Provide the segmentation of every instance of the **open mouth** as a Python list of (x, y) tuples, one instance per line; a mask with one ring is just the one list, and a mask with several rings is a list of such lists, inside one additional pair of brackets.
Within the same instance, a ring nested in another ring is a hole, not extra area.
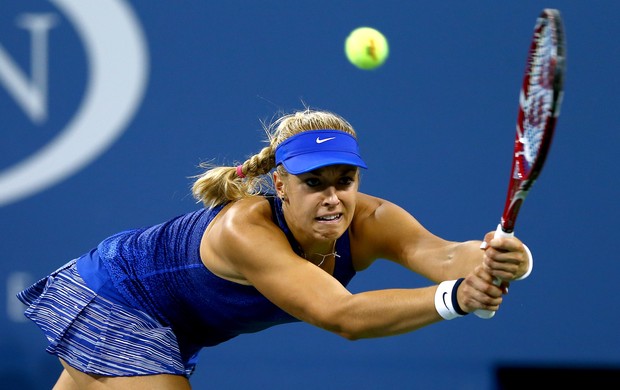
[(339, 220), (342, 216), (342, 214), (335, 214), (331, 215), (328, 215), (315, 218), (315, 219), (319, 221), (323, 221), (330, 222)]

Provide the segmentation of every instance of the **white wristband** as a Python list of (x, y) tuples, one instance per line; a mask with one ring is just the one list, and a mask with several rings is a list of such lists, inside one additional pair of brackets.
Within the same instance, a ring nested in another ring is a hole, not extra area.
[(528, 264), (528, 269), (525, 274), (520, 277), (515, 279), (516, 280), (522, 280), (528, 277), (531, 273), (533, 269), (533, 257), (531, 252), (529, 248), (524, 244), (523, 243), (524, 249), (525, 249), (528, 256), (529, 263)]
[(453, 280), (449, 281), (445, 281), (439, 284), (436, 291), (434, 301), (436, 309), (440, 316), (446, 320), (450, 320), (458, 317), (462, 317), (463, 315), (458, 313), (453, 303), (453, 296), (456, 292), (454, 287), (458, 288), (457, 284), (458, 280)]

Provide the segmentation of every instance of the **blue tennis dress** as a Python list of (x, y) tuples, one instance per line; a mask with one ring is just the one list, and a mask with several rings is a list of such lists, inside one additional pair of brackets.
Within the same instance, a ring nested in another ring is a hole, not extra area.
[[(201, 239), (206, 228), (224, 206), (197, 210), (150, 227), (124, 231), (107, 238), (89, 252), (65, 265), (17, 295), (28, 307), (24, 313), (41, 328), (49, 341), (47, 351), (58, 356), (80, 371), (101, 375), (123, 376), (167, 373), (190, 376), (196, 365), (199, 351), (204, 347), (213, 346), (242, 334), (257, 332), (275, 325), (299, 321), (272, 303), (253, 287), (232, 282), (216, 276), (203, 265), (199, 251)], [(336, 242), (337, 260), (333, 276), (346, 286), (355, 274), (352, 264), (348, 231)], [(285, 223), (279, 197), (266, 196), (272, 206), (273, 219), (286, 235), (293, 249), (299, 253), (299, 246)]]

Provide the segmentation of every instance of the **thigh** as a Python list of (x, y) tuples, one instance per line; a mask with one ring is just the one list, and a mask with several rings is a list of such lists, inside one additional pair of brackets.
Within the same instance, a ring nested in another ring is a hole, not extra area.
[(52, 390), (79, 390), (79, 386), (77, 384), (65, 369), (64, 368)]
[(61, 359), (64, 370), (53, 390), (75, 390), (79, 389), (88, 390), (105, 390), (121, 389), (144, 390), (151, 390), (155, 389), (162, 390), (190, 390), (191, 388), (189, 381), (186, 377), (179, 375), (162, 374), (156, 375), (117, 377), (90, 375), (75, 369), (67, 364)]

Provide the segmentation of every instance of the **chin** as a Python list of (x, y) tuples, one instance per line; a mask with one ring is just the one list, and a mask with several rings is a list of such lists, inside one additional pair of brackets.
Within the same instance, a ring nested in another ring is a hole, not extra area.
[(341, 237), (346, 231), (346, 227), (343, 227), (339, 225), (338, 227), (334, 226), (328, 229), (324, 227), (316, 232), (319, 239), (326, 240), (335, 240)]

